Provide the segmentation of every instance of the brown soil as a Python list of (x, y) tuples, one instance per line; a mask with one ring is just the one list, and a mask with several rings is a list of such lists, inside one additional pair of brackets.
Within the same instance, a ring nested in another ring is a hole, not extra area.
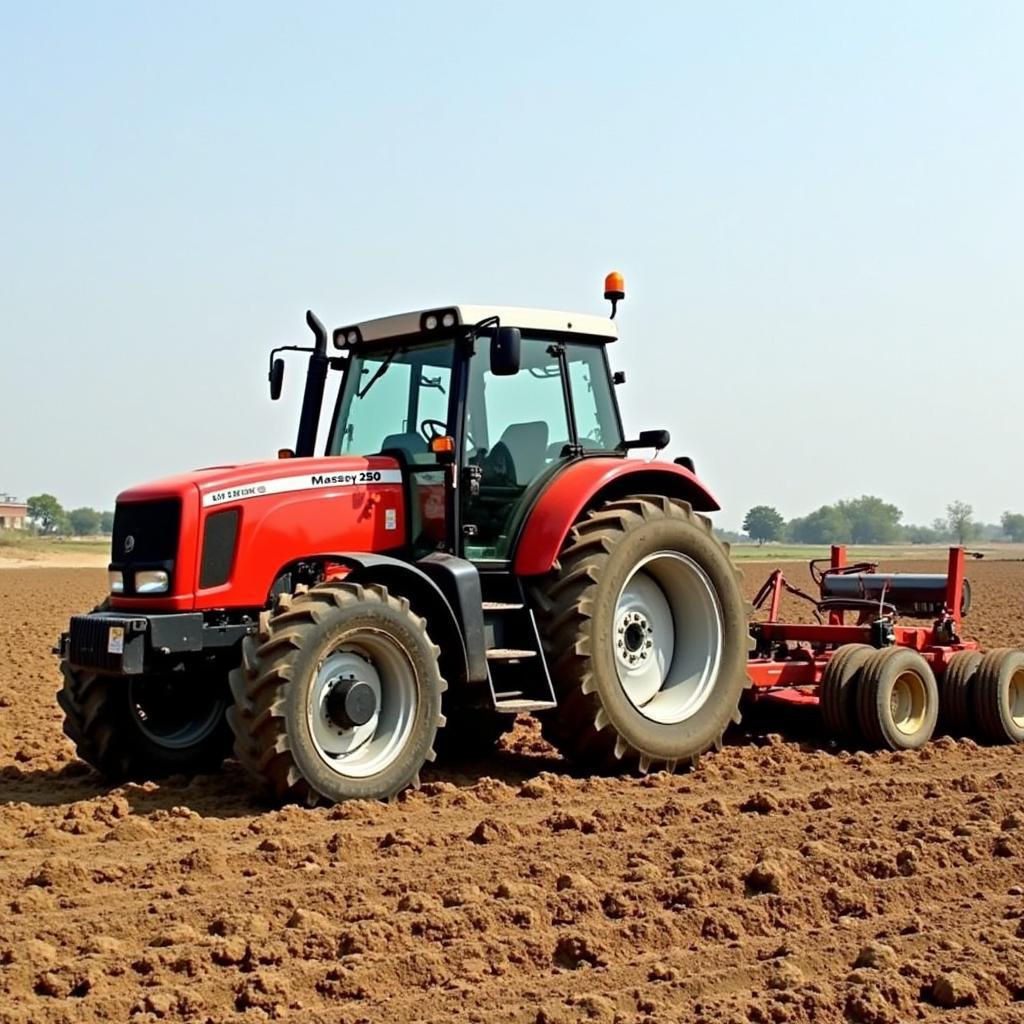
[[(220, 776), (108, 789), (74, 757), (61, 733), (51, 644), (72, 611), (91, 607), (104, 587), (100, 570), (33, 570), (0, 573), (0, 872), (0, 1021), (446, 1021), (793, 1022), (1020, 1021), (1024, 1011), (1024, 750), (941, 739), (916, 754), (867, 754), (820, 750), (805, 739), (744, 733), (689, 775), (610, 779), (575, 779), (525, 722), (496, 759), (429, 774), (423, 789), (391, 805), (351, 804), (332, 809), (267, 809), (233, 765)], [(1024, 563), (972, 564), (977, 612), (967, 621), (986, 644), (1024, 644)], [(764, 568), (746, 567), (751, 591)], [(759, 723), (777, 733), (787, 719)]]

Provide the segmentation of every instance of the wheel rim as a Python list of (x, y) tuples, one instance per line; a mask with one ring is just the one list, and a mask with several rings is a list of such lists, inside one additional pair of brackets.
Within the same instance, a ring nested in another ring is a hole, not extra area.
[(1024, 730), (1024, 667), (1012, 673), (1008, 686), (1008, 703), (1010, 716), (1016, 728)]
[(890, 697), (890, 710), (893, 721), (897, 729), (905, 735), (912, 735), (920, 729), (925, 719), (927, 704), (927, 693), (924, 681), (916, 672), (905, 672), (896, 679), (893, 685)]
[(127, 687), (128, 702), (138, 728), (151, 741), (167, 749), (184, 749), (202, 742), (217, 729), (225, 712), (226, 700), (207, 679), (190, 680), (174, 679), (175, 672), (169, 677), (144, 677), (130, 680)]
[[(350, 778), (365, 778), (382, 772), (401, 754), (412, 732), (418, 706), (418, 694), (415, 671), (405, 652), (391, 639), (383, 635), (361, 633), (327, 655), (319, 664), (308, 698), (307, 717), (313, 743), (322, 760), (337, 774)], [(345, 726), (332, 717), (328, 710), (331, 691), (342, 681), (356, 681), (367, 684), (374, 693), (376, 707), (372, 715), (364, 724)]]
[(710, 578), (694, 560), (679, 552), (663, 551), (650, 554), (638, 563), (618, 594), (613, 621), (613, 655), (619, 683), (628, 700), (645, 718), (660, 724), (677, 724), (693, 716), (705, 704), (717, 680), (721, 662), (724, 628), (720, 603)]

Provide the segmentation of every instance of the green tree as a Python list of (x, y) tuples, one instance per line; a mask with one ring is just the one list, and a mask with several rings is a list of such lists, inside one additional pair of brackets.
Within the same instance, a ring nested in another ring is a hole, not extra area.
[(100, 532), (104, 534), (111, 534), (113, 529), (114, 514), (112, 511), (105, 511), (100, 514)]
[(974, 533), (973, 508), (970, 504), (958, 500), (950, 503), (946, 508), (946, 521), (950, 532), (956, 539), (959, 544), (965, 543)]
[(1002, 513), (1001, 521), (1002, 533), (1012, 541), (1019, 543), (1024, 542), (1024, 514), (1007, 512)]
[(72, 533), (78, 536), (96, 535), (100, 530), (100, 513), (95, 509), (88, 507), (81, 507), (68, 512), (68, 517)]
[(918, 525), (908, 525), (903, 529), (904, 539), (913, 544), (933, 544), (941, 542), (945, 538), (946, 530), (944, 524), (941, 531), (932, 526)]
[(850, 524), (850, 542), (857, 544), (869, 544), (892, 543), (900, 539), (901, 532), (900, 521), (903, 515), (899, 508), (875, 496), (865, 495), (859, 498), (840, 501), (836, 507)]
[(58, 500), (53, 495), (44, 493), (39, 495), (29, 497), (27, 501), (28, 511), (28, 517), (36, 523), (42, 533), (56, 533), (60, 528), (65, 515), (64, 511)]
[(793, 520), (789, 525), (789, 536), (793, 542), (811, 544), (828, 544), (849, 542), (852, 538), (852, 525), (841, 509), (836, 506), (825, 505), (805, 517)]
[(743, 530), (760, 545), (767, 541), (775, 541), (781, 538), (785, 524), (784, 519), (774, 507), (759, 505), (751, 508), (746, 515), (742, 525)]

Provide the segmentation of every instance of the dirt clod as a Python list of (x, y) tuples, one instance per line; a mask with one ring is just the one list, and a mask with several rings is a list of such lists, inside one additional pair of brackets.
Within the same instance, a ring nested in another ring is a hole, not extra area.
[(746, 880), (749, 890), (754, 894), (778, 894), (783, 891), (787, 877), (786, 870), (776, 860), (766, 859), (757, 862), (747, 875)]
[(977, 1002), (978, 994), (975, 984), (967, 977), (957, 971), (950, 971), (937, 976), (931, 985), (931, 998), (938, 1005), (945, 1008), (952, 1008), (973, 1005)]
[(556, 966), (574, 970), (585, 966), (596, 967), (602, 963), (601, 955), (592, 945), (591, 941), (583, 936), (575, 935), (567, 935), (558, 939), (554, 948), (553, 959)]
[(858, 955), (854, 964), (854, 968), (868, 968), (883, 969), (898, 966), (898, 957), (894, 948), (886, 944), (878, 941), (869, 943), (863, 947)]

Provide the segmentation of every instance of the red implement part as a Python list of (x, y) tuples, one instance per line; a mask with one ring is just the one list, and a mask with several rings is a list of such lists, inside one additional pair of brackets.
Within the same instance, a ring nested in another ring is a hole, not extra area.
[[(754, 700), (770, 700), (790, 704), (810, 705), (818, 703), (818, 689), (825, 667), (835, 651), (844, 644), (875, 644), (878, 630), (869, 622), (845, 623), (843, 610), (829, 609), (829, 622), (807, 623), (779, 622), (778, 617), (783, 590), (815, 603), (815, 599), (787, 582), (781, 569), (775, 569), (754, 599), (755, 609), (768, 604), (768, 620), (752, 625), (760, 645), (787, 645), (773, 657), (755, 657), (749, 661), (747, 669)], [(964, 583), (964, 553), (962, 548), (950, 548), (944, 613), (936, 622), (929, 626), (891, 626), (891, 638), (894, 645), (917, 650), (929, 663), (937, 677), (943, 676), (951, 656), (960, 651), (980, 649), (977, 642), (959, 638), (960, 612)], [(833, 546), (828, 567), (815, 577), (819, 580), (831, 572), (864, 571), (867, 565), (847, 566), (845, 547)]]

